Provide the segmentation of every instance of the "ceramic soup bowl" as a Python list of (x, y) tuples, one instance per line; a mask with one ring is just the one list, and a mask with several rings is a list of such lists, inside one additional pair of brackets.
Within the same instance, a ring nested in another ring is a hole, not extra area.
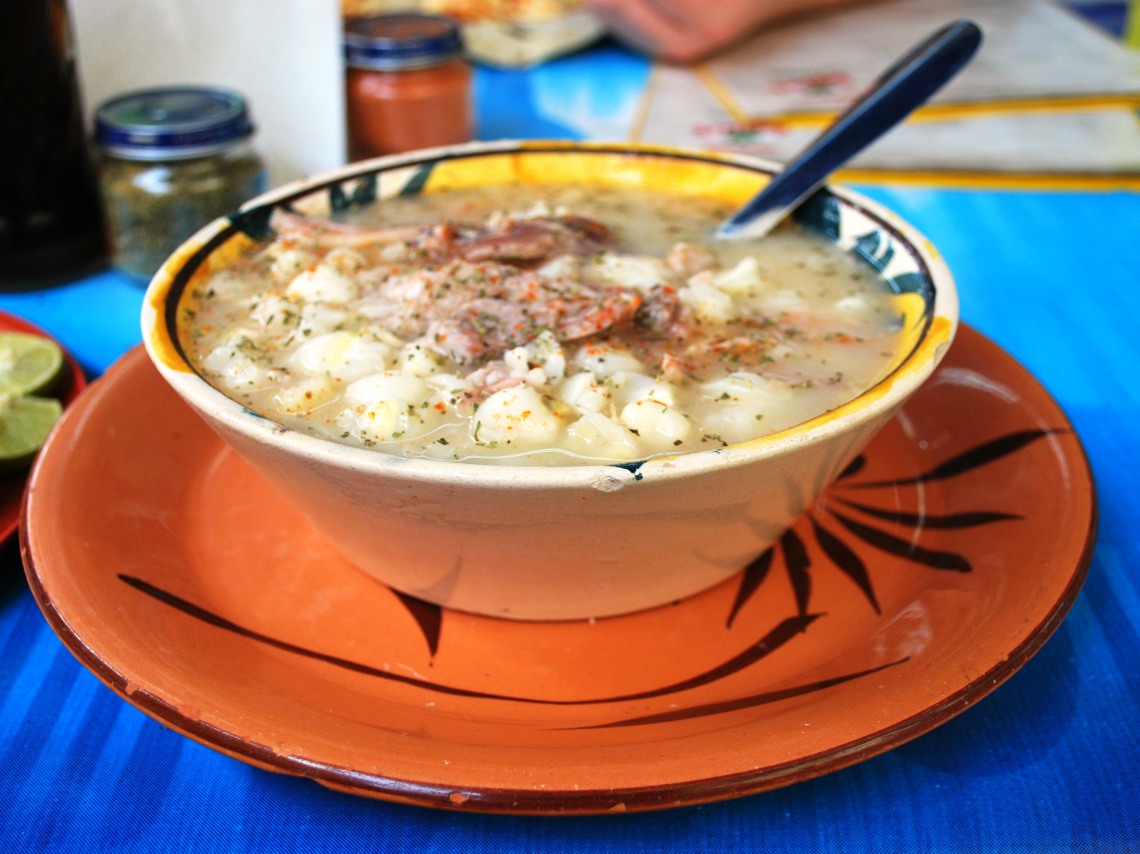
[(537, 466), (476, 464), (397, 456), (341, 444), (291, 430), (250, 411), (211, 385), (192, 368), (179, 324), (180, 304), (196, 285), (266, 230), (274, 207), (331, 212), (385, 197), (465, 186), (501, 185), (506, 199), (519, 183), (631, 184), (742, 203), (770, 178), (774, 165), (749, 158), (649, 146), (529, 142), (476, 144), (367, 161), (278, 189), (249, 202), (239, 213), (206, 226), (165, 263), (147, 290), (142, 321), (146, 350), (165, 379), (254, 469), (304, 515), (344, 557), (377, 580), (405, 594), (446, 607), (505, 618), (547, 620), (603, 617), (664, 605), (726, 581), (768, 548), (844, 469), (895, 411), (930, 375), (951, 343), (958, 321), (954, 281), (933, 247), (913, 228), (869, 200), (842, 189), (826, 189), (796, 213), (798, 221), (865, 260), (902, 296), (903, 346), (877, 383), (850, 401), (795, 427), (739, 444), (615, 465)]

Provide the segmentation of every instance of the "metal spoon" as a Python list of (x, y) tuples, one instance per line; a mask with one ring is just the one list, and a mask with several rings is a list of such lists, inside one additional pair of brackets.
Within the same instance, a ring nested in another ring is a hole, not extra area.
[(716, 237), (728, 239), (762, 237), (802, 201), (818, 189), (831, 173), (905, 118), (943, 86), (971, 59), (981, 42), (981, 29), (971, 21), (961, 20), (941, 28), (912, 49), (881, 75), (863, 95), (842, 114), (747, 203), (719, 226)]

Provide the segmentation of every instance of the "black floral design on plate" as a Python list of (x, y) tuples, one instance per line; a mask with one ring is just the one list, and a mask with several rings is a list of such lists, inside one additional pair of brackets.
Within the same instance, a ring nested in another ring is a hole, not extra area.
[[(966, 555), (926, 548), (917, 543), (922, 530), (962, 529), (1022, 518), (1019, 514), (982, 509), (939, 516), (879, 507), (848, 497), (854, 491), (915, 485), (958, 477), (1006, 457), (1041, 439), (1068, 430), (1034, 429), (1004, 435), (976, 446), (917, 475), (869, 481), (855, 480), (866, 467), (866, 456), (859, 455), (838, 478), (825, 503), (819, 504), (809, 513), (811, 531), (823, 553), (839, 571), (851, 579), (877, 614), (881, 612), (866, 560), (853, 548), (851, 538), (872, 548), (936, 570), (969, 572), (973, 569)], [(810, 562), (805, 544), (795, 529), (786, 532), (777, 543), (752, 562), (744, 571), (739, 591), (727, 622), (730, 628), (741, 608), (751, 599), (764, 581), (778, 554), (796, 596), (799, 614), (808, 614), (811, 587)], [(883, 522), (908, 529), (909, 536), (902, 537), (874, 523)], [(875, 521), (865, 522), (835, 508), (842, 506)], [(841, 536), (829, 523), (837, 524), (849, 537)]]

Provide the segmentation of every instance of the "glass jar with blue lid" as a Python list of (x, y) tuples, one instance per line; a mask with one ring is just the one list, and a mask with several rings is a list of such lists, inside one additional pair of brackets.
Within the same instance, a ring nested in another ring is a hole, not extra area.
[(95, 138), (100, 150), (100, 187), (110, 233), (112, 264), (121, 271), (147, 281), (178, 246), (213, 219), (231, 213), (245, 201), (267, 189), (265, 165), (250, 143), (254, 130), (245, 97), (227, 89), (208, 87), (170, 87), (137, 91), (108, 100), (96, 111)]
[(345, 81), (348, 157), (353, 160), (469, 141), (473, 135), (472, 71), (464, 57), (464, 46), (457, 22), (445, 17), (411, 13), (401, 13), (348, 19), (344, 27)]

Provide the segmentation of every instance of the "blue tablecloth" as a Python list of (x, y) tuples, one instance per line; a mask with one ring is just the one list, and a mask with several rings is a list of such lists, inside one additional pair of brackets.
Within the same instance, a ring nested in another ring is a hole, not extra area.
[[(14, 546), (3, 549), (0, 584), (0, 851), (548, 851), (1038, 851), (1116, 851), (1140, 849), (1140, 729), (1140, 545), (1136, 480), (1140, 472), (1140, 197), (1132, 193), (956, 190), (879, 186), (859, 188), (912, 221), (938, 245), (959, 280), (963, 318), (1019, 359), (1062, 404), (1084, 442), (1099, 487), (1099, 541), (1085, 587), (1067, 619), (1040, 652), (997, 692), (924, 737), (854, 767), (781, 790), (716, 804), (636, 815), (572, 818), (499, 817), (427, 810), (338, 794), (309, 782), (255, 769), (177, 735), (121, 700), (78, 664), (49, 628), (27, 588)], [(606, 46), (529, 73), (481, 70), (479, 77), (481, 137), (580, 137), (582, 131), (544, 111), (550, 86), (580, 86), (583, 97), (616, 98), (645, 82), (647, 63), (617, 48)], [(57, 336), (94, 376), (140, 339), (137, 321), (142, 291), (111, 271), (48, 290), (0, 293), (0, 308), (23, 316)]]

